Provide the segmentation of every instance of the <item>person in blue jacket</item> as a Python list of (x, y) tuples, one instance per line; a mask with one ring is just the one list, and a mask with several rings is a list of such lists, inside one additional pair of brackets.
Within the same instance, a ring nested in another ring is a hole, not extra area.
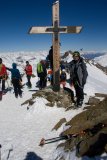
[(12, 68), (7, 68), (7, 67), (5, 68), (11, 72), (11, 76), (12, 82), (14, 89), (15, 97), (18, 98), (18, 94), (21, 98), (22, 96), (22, 94), (20, 82), (22, 81), (20, 73), (18, 69), (17, 70), (17, 65), (18, 64), (14, 63), (12, 64)]

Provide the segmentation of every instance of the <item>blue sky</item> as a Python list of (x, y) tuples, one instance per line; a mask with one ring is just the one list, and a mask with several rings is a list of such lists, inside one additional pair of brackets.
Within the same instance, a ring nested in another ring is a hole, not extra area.
[[(50, 0), (38, 0), (40, 1), (32, 0), (0, 0), (0, 52), (3, 51), (3, 52), (8, 51), (30, 51), (49, 50), (50, 47), (52, 43), (52, 35), (50, 34), (40, 34), (30, 35), (29, 36), (28, 31), (31, 26), (51, 26), (52, 22), (52, 4), (56, 1)], [(60, 25), (63, 26), (69, 25), (67, 26), (82, 25), (83, 27), (83, 31), (79, 34), (61, 34), (60, 37), (61, 46), (61, 50), (78, 50), (82, 48), (85, 50), (97, 50), (101, 51), (103, 50), (107, 50), (107, 0), (60, 0)]]

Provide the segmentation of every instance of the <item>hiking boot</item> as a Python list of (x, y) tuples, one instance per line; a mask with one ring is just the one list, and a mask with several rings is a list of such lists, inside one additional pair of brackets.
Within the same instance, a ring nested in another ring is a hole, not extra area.
[(15, 93), (15, 97), (18, 98), (18, 93)]
[(31, 87), (33, 86), (28, 86), (29, 89), (33, 88)]
[(77, 101), (77, 107), (82, 107), (83, 101), (81, 99), (78, 103)]
[(22, 98), (22, 94), (18, 95), (21, 97), (19, 98)]
[(8, 92), (6, 90), (2, 90), (2, 94), (4, 95)]
[(39, 87), (39, 90), (42, 90), (42, 87)]
[(76, 102), (73, 98), (72, 101), (72, 103), (76, 104)]

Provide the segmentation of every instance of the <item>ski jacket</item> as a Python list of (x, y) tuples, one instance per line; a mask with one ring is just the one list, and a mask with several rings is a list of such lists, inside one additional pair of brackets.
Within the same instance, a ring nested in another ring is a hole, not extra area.
[(50, 61), (51, 68), (53, 69), (53, 49), (52, 47), (49, 51), (49, 53), (46, 59)]
[(87, 70), (86, 65), (83, 60), (83, 58), (81, 58), (77, 61), (73, 60), (69, 63), (70, 71), (70, 76), (71, 80), (73, 83), (73, 84), (77, 83), (81, 86), (83, 87), (85, 85), (88, 74)]
[(43, 67), (41, 63), (39, 62), (37, 65), (37, 72), (38, 74), (43, 72)]
[(19, 70), (15, 67), (17, 66), (13, 66), (13, 68), (5, 68), (11, 72), (11, 79), (17, 79), (22, 80), (21, 77)]
[(29, 64), (30, 65), (26, 65), (25, 69), (26, 75), (32, 75), (32, 66)]
[(63, 82), (61, 81), (66, 81), (66, 73), (64, 72), (65, 73), (62, 72), (60, 76), (60, 81)]
[(37, 64), (37, 71), (38, 77), (46, 77), (47, 75), (46, 65), (44, 63), (40, 62)]
[(7, 73), (6, 68), (4, 64), (0, 64), (0, 76), (1, 80), (3, 77), (4, 79), (6, 75), (7, 77)]

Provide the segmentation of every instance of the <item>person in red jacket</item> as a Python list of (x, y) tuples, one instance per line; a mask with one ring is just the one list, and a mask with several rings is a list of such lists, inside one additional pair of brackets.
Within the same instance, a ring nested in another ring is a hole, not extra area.
[(25, 70), (28, 82), (27, 83), (27, 84), (30, 89), (32, 85), (31, 82), (32, 70), (32, 66), (28, 63), (30, 62), (26, 61), (26, 65)]
[(2, 85), (1, 89), (2, 87), (2, 91), (6, 90), (5, 89), (5, 81), (7, 78), (7, 73), (5, 65), (2, 63), (2, 59), (0, 57), (0, 84), (2, 84)]

